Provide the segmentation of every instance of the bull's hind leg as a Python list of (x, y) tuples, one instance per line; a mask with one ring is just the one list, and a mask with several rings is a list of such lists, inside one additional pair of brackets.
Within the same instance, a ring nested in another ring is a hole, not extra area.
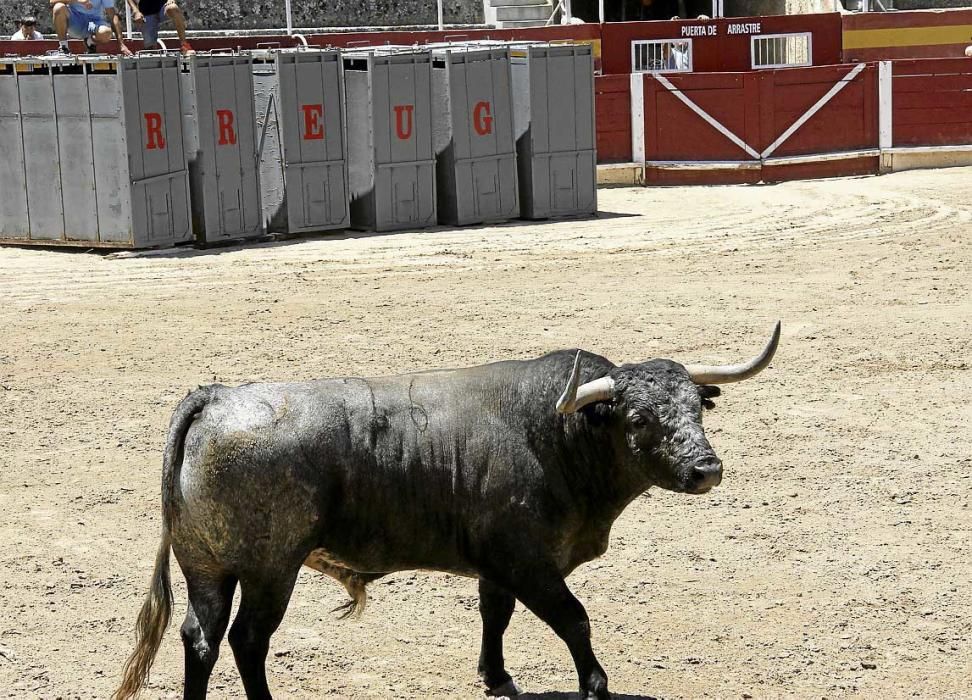
[(299, 564), (291, 567), (255, 576), (240, 576), (241, 594), (240, 608), (229, 632), (229, 640), (248, 700), (268, 700), (272, 698), (267, 682), (265, 664), (271, 637), (283, 619), (296, 581)]
[(187, 613), (181, 629), (181, 634), (185, 651), (185, 676), (184, 699), (189, 700), (201, 700), (206, 697), (208, 684), (214, 666), (218, 657), (220, 644), (225, 633), (229, 618), (237, 580), (230, 577), (214, 580), (189, 573), (186, 575), (189, 603)]
[(481, 650), (478, 666), (479, 674), (487, 687), (487, 696), (514, 696), (519, 694), (519, 689), (505, 669), (503, 654), (503, 635), (507, 628), (515, 606), (515, 599), (513, 595), (486, 580), (479, 578), (479, 608), (483, 625)]

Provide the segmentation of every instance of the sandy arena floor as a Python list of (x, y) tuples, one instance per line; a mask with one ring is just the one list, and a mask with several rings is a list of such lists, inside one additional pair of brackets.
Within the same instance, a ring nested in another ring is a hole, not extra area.
[[(375, 236), (337, 236), (251, 247), (132, 256), (0, 248), (0, 568), (0, 697), (107, 698), (133, 642), (133, 621), (147, 587), (159, 535), (161, 449), (170, 412), (187, 390), (201, 383), (383, 374), (531, 356), (578, 345), (619, 361), (669, 357), (687, 362), (738, 361), (758, 350), (776, 319), (783, 318), (783, 340), (773, 366), (756, 379), (727, 388), (705, 425), (728, 470), (722, 486), (703, 498), (653, 492), (635, 501), (616, 523), (610, 551), (568, 581), (591, 615), (595, 648), (618, 697), (969, 697), (972, 674), (972, 283), (972, 168), (761, 186), (602, 190), (600, 219)], [(397, 574), (371, 586), (371, 605), (361, 621), (337, 622), (328, 611), (346, 598), (341, 587), (306, 569), (270, 653), (271, 683), (279, 698), (480, 698), (476, 667), (480, 631), (474, 581), (437, 574)], [(506, 638), (508, 668), (524, 688), (548, 700), (577, 687), (566, 647), (533, 616), (519, 608)], [(177, 630), (186, 606), (181, 575), (175, 570), (176, 609), (145, 698), (181, 696), (182, 650)], [(212, 697), (242, 697), (242, 688), (226, 643), (212, 682)]]

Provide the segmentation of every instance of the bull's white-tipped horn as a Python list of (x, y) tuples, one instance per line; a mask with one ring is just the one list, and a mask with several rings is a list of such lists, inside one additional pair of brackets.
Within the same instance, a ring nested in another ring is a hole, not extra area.
[(771, 337), (761, 352), (755, 357), (746, 363), (735, 365), (709, 366), (701, 365), (684, 365), (694, 384), (721, 384), (741, 381), (756, 375), (766, 367), (772, 359), (778, 346), (781, 329), (781, 322), (777, 321)]
[(614, 394), (614, 381), (609, 377), (603, 377), (578, 386), (580, 374), (580, 361), (581, 351), (577, 351), (572, 371), (566, 387), (556, 405), (558, 412), (565, 414), (573, 413), (590, 403), (612, 399)]

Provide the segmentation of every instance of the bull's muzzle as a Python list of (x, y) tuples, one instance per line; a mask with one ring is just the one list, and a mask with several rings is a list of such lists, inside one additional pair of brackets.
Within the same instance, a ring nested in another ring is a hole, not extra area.
[(686, 491), (691, 494), (704, 494), (721, 483), (723, 471), (722, 462), (716, 458), (710, 460), (693, 467), (689, 475), (688, 483), (686, 487)]

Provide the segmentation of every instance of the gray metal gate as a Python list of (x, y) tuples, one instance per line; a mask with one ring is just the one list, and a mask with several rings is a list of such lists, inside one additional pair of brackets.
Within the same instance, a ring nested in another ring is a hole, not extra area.
[(442, 223), (461, 225), (509, 220), (519, 215), (509, 47), (501, 46), (468, 45), (433, 47), (433, 129), (436, 157), (438, 219)]
[(186, 156), (183, 149), (178, 58), (162, 56), (120, 59), (101, 57), (0, 59), (0, 241), (83, 245), (99, 247), (163, 247), (191, 239)]
[(514, 113), (522, 217), (532, 219), (596, 213), (596, 160), (595, 143), (593, 59), (591, 46), (584, 44), (533, 45), (514, 46), (511, 60), (514, 97)]
[(181, 83), (183, 94), (184, 123), (189, 164), (192, 199), (193, 229), (198, 241), (207, 243), (262, 236), (264, 232), (258, 166), (252, 68), (250, 55), (196, 53), (188, 62)]
[(253, 68), (264, 221), (268, 231), (282, 233), (302, 233), (347, 227), (349, 223), (343, 65), (338, 51), (298, 50), (280, 50), (256, 54)]
[(344, 60), (348, 121), (348, 146), (351, 222), (352, 227), (378, 231), (388, 231), (428, 226), (436, 224), (434, 161), (431, 119), (431, 54), (417, 49), (384, 48), (380, 50), (346, 54)]

